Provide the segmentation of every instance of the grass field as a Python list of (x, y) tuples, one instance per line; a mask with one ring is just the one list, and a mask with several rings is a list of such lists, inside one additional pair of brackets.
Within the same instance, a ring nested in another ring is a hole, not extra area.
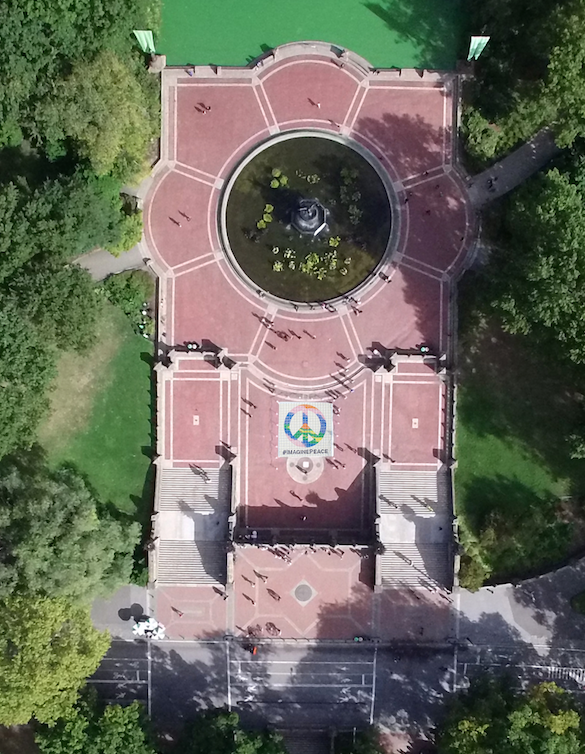
[(134, 333), (125, 315), (112, 305), (105, 303), (103, 317), (97, 329), (94, 348), (86, 355), (64, 354), (61, 359), (56, 385), (51, 397), (52, 410), (40, 430), (40, 442), (47, 450), (50, 463), (73, 463), (86, 478), (103, 501), (109, 501), (122, 511), (144, 524), (150, 513), (151, 496), (149, 471), (151, 448), (151, 372), (152, 344)]
[(165, 0), (163, 4), (161, 35), (155, 40), (157, 52), (167, 55), (167, 65), (207, 64), (242, 66), (265, 51), (288, 42), (301, 41), (324, 41), (358, 53), (376, 67), (417, 67), (452, 69), (461, 50), (464, 21), (461, 0), (381, 0), (374, 2), (359, 0), (299, 0), (276, 3), (270, 0), (223, 0), (213, 3), (201, 0)]
[(580, 500), (585, 490), (585, 461), (570, 459), (567, 439), (582, 408), (581, 389), (575, 379), (575, 372), (538, 351), (528, 338), (504, 334), (494, 322), (484, 329), (464, 328), (460, 342), (460, 371), (457, 414), (457, 470), (455, 476), (457, 513), (459, 517), (463, 544), (471, 555), (475, 552), (495, 578), (525, 575), (555, 562), (583, 543), (584, 517)]

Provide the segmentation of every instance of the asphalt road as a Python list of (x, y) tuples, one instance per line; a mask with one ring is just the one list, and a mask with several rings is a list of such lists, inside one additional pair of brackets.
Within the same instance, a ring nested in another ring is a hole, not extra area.
[(105, 701), (125, 703), (138, 699), (147, 706), (157, 727), (174, 737), (197, 711), (209, 707), (224, 707), (238, 711), (245, 726), (263, 727), (268, 723), (280, 728), (310, 728), (314, 729), (363, 727), (374, 720), (391, 730), (417, 735), (432, 726), (436, 707), (451, 687), (453, 679), (453, 652), (423, 649), (395, 650), (369, 643), (357, 646), (350, 644), (282, 644), (260, 645), (255, 657), (237, 640), (221, 642), (164, 642), (151, 644), (117, 639), (91, 681)]
[(148, 706), (149, 690), (149, 645), (145, 642), (113, 640), (111, 647), (94, 675), (87, 682), (95, 687), (100, 698), (108, 703), (125, 704), (138, 700)]
[(585, 569), (585, 560), (532, 580), (482, 589), (474, 593), (456, 590), (454, 604), (459, 645), (456, 649), (425, 648), (423, 644), (400, 649), (366, 642), (361, 644), (299, 642), (260, 644), (257, 656), (249, 654), (238, 639), (206, 642), (157, 642), (150, 645), (132, 640), (132, 617), (150, 613), (149, 598), (144, 588), (124, 587), (109, 599), (95, 602), (92, 613), (96, 626), (109, 629), (116, 639), (91, 681), (105, 700), (123, 703), (137, 698), (148, 706), (158, 727), (175, 733), (198, 710), (209, 707), (228, 707), (238, 711), (247, 725), (262, 726), (268, 722), (280, 727), (325, 729), (330, 725), (347, 728), (368, 724), (372, 719), (390, 731), (417, 736), (435, 725), (437, 709), (448, 692), (465, 687), (479, 671), (509, 672), (524, 684), (548, 679), (576, 692), (585, 690), (585, 616), (577, 615), (570, 606), (570, 598), (582, 589)]

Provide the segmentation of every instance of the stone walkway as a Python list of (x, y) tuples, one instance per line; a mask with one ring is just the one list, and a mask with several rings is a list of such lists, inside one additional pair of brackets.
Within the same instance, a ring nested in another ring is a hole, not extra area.
[(88, 270), (95, 281), (99, 281), (103, 280), (110, 275), (129, 270), (142, 269), (147, 269), (144, 259), (144, 250), (140, 248), (139, 244), (116, 257), (106, 250), (102, 249), (96, 249), (81, 256), (74, 261), (83, 268)]
[(468, 186), (469, 195), (473, 205), (479, 209), (514, 189), (544, 167), (550, 160), (561, 152), (554, 142), (553, 136), (549, 130), (544, 129), (532, 139), (486, 170), (470, 179)]
[(585, 616), (579, 615), (571, 608), (570, 599), (585, 588), (585, 558), (574, 563), (538, 577), (515, 584), (504, 584), (494, 587), (485, 587), (474, 593), (461, 589), (459, 595), (460, 617), (460, 637), (464, 642), (468, 637), (476, 645), (523, 646), (537, 650), (539, 654), (547, 654), (551, 649), (560, 648), (576, 650), (585, 650)]

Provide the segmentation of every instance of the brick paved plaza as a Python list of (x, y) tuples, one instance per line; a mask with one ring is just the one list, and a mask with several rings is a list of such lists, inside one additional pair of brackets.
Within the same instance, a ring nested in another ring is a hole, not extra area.
[[(166, 69), (163, 74), (163, 153), (145, 204), (145, 250), (159, 278), (158, 459), (151, 573), (157, 618), (166, 625), (170, 638), (187, 639), (254, 633), (257, 637), (350, 639), (355, 636), (442, 642), (451, 637), (452, 531), (450, 476), (452, 295), (474, 233), (464, 187), (453, 163), (454, 77), (427, 72), (372, 71), (351, 54), (342, 66), (326, 45), (281, 47), (261, 65), (242, 69)], [(352, 295), (360, 306), (336, 300), (329, 309), (293, 305), (259, 292), (238, 274), (221, 247), (218, 216), (224, 188), (235, 167), (253, 148), (275, 136), (300, 129), (331, 135), (363, 151), (389, 184), (394, 232), (382, 267)], [(300, 475), (293, 460), (278, 457), (278, 403), (284, 401), (334, 403), (334, 457), (316, 459), (310, 478)], [(194, 353), (186, 348), (192, 341), (202, 346)]]

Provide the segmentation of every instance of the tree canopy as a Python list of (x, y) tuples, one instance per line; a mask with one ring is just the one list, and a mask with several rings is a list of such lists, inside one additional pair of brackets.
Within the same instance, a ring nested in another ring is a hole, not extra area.
[[(103, 301), (89, 274), (74, 263), (75, 258), (97, 247), (122, 251), (140, 237), (141, 216), (120, 200), (123, 183), (139, 179), (149, 164), (149, 150), (159, 128), (159, 78), (147, 73), (146, 59), (134, 39), (132, 29), (157, 29), (160, 0), (60, 0), (56, 3), (32, 3), (28, 0), (0, 0), (0, 293), (0, 460), (0, 662), (0, 725), (25, 723), (32, 717), (50, 724), (69, 712), (86, 677), (95, 670), (110, 641), (92, 627), (88, 610), (79, 603), (106, 593), (131, 577), (133, 549), (139, 538), (139, 526), (122, 520), (96, 499), (84, 480), (71, 469), (50, 470), (27, 450), (33, 445), (37, 426), (48, 405), (47, 394), (54, 379), (59, 351), (90, 347)], [(130, 753), (151, 754), (148, 745), (140, 748), (134, 712), (112, 711), (86, 725), (104, 728), (102, 750), (110, 752), (109, 737)]]
[(26, 724), (33, 717), (41, 722), (52, 724), (59, 718), (67, 716), (85, 679), (95, 671), (110, 642), (108, 632), (99, 632), (93, 627), (88, 609), (72, 605), (64, 600), (41, 597), (17, 596), (0, 601), (0, 725)]
[(121, 584), (129, 582), (133, 564), (132, 554), (139, 538), (139, 524), (118, 521), (99, 505), (83, 480), (72, 470), (66, 468), (50, 471), (37, 457), (23, 462), (22, 456), (18, 461), (5, 461), (0, 470), (0, 597), (5, 597), (15, 591), (80, 601), (109, 593)]
[(138, 701), (127, 706), (111, 705), (104, 707), (98, 704), (95, 694), (90, 690), (84, 692), (83, 696), (68, 716), (51, 726), (39, 726), (36, 732), (35, 739), (42, 754), (155, 754), (148, 731), (148, 724), (143, 706)]
[(534, 331), (559, 342), (574, 361), (585, 362), (585, 209), (582, 191), (567, 173), (552, 168), (548, 173), (538, 176), (517, 192), (510, 202), (501, 249), (494, 254), (491, 267), (493, 304), (502, 316), (504, 326), (508, 331), (525, 334)]
[(438, 732), (438, 754), (555, 754), (578, 754), (585, 751), (585, 737), (581, 727), (581, 713), (576, 699), (553, 683), (542, 683), (524, 692), (516, 691), (509, 678), (492, 678), (484, 677), (475, 682), (467, 693), (460, 695), (450, 703), (447, 715)]
[(471, 25), (474, 30), (492, 36), (476, 67), (476, 78), (469, 88), (464, 123), (468, 149), (472, 155), (484, 161), (500, 155), (546, 126), (551, 127), (560, 146), (570, 145), (579, 136), (585, 135), (585, 89), (582, 85), (582, 71), (585, 58), (585, 0), (552, 1), (536, 0), (475, 0), (471, 5)]
[(55, 374), (58, 350), (80, 350), (90, 345), (101, 305), (89, 273), (71, 263), (72, 259), (97, 246), (116, 245), (124, 231), (124, 215), (117, 181), (109, 176), (99, 177), (77, 170), (72, 175), (45, 182), (34, 189), (26, 183), (0, 185), (0, 313), (2, 353), (6, 355), (0, 364), (0, 383), (3, 387), (3, 400), (0, 406), (0, 457), (30, 443), (47, 404), (46, 392)]
[(51, 344), (44, 340), (34, 325), (13, 302), (0, 302), (0, 383), (2, 398), (0, 402), (0, 458), (18, 447), (30, 445), (34, 438), (34, 434), (39, 421), (48, 406), (46, 392), (55, 374), (54, 352)]
[(280, 735), (268, 731), (258, 732), (242, 730), (239, 726), (239, 717), (236, 713), (219, 710), (199, 714), (190, 727), (185, 739), (183, 749), (186, 754), (200, 754), (200, 752), (212, 752), (216, 754), (285, 754), (285, 749)]
[(0, 367), (0, 384), (6, 388), (0, 415), (0, 457), (29, 444), (46, 405), (45, 395), (53, 377), (59, 350), (82, 349), (90, 345), (101, 305), (89, 275), (70, 262), (95, 247), (122, 251), (140, 239), (141, 215), (122, 203), (120, 193), (123, 183), (139, 179), (148, 167), (150, 146), (160, 127), (159, 78), (149, 74), (132, 29), (158, 29), (160, 0), (61, 0), (32, 7), (28, 0), (0, 0), (0, 254), (0, 320), (5, 357)]
[(113, 52), (103, 50), (93, 60), (75, 62), (69, 76), (59, 82), (46, 105), (39, 110), (35, 126), (41, 126), (50, 145), (62, 144), (70, 137), (76, 145), (76, 151), (81, 158), (87, 159), (93, 171), (98, 175), (110, 174), (122, 180), (139, 178), (149, 169), (146, 160), (150, 139), (154, 136), (157, 121), (145, 98), (141, 78), (132, 68)]
[[(132, 34), (133, 29), (158, 28), (158, 3), (144, 3), (137, 0), (98, 0), (89, 4), (83, 0), (64, 0), (60, 4), (46, 3), (32, 12), (24, 0), (2, 1), (0, 5), (0, 47), (3, 53), (0, 64), (0, 144), (18, 144), (23, 134), (51, 152), (62, 152), (70, 147), (62, 139), (71, 137), (80, 157), (104, 173), (116, 162), (116, 144), (119, 155), (116, 172), (124, 181), (135, 176), (137, 166), (142, 167), (145, 156), (144, 136), (151, 137), (156, 127), (158, 108), (155, 82), (146, 76), (136, 64), (140, 60)], [(134, 146), (134, 159), (143, 150), (138, 160), (127, 158), (127, 152), (119, 147), (124, 144)], [(127, 132), (132, 124), (138, 129), (134, 137)], [(57, 115), (62, 116), (62, 124), (57, 124)], [(120, 96), (128, 97), (127, 101), (121, 103)], [(105, 91), (109, 83), (112, 91)]]
[(40, 262), (55, 261), (67, 262), (96, 247), (112, 245), (120, 240), (123, 222), (122, 205), (117, 181), (109, 176), (100, 178), (78, 170), (72, 175), (45, 182), (40, 186), (31, 190), (25, 185), (11, 183), (0, 188), (0, 283), (9, 280), (21, 267), (34, 260), (36, 267)]

